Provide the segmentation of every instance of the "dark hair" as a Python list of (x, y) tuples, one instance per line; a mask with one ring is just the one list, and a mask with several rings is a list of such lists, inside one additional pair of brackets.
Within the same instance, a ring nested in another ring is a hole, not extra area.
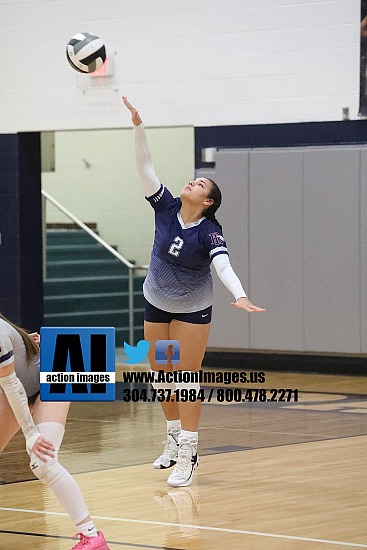
[(222, 195), (220, 190), (217, 184), (210, 178), (205, 178), (211, 182), (211, 188), (209, 193), (208, 198), (214, 201), (209, 207), (204, 210), (202, 214), (209, 219), (215, 223), (220, 227), (221, 227), (218, 221), (215, 216), (216, 211), (217, 211), (221, 204), (222, 199)]
[(0, 318), (13, 327), (21, 336), (25, 346), (26, 352), (26, 356), (29, 364), (33, 359), (39, 352), (39, 346), (27, 332), (22, 328), (13, 323), (0, 313)]

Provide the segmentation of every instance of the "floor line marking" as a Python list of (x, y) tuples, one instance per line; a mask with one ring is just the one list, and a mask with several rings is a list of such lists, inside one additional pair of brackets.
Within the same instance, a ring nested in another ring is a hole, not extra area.
[[(295, 540), (303, 542), (315, 542), (323, 544), (337, 545), (339, 546), (359, 548), (367, 548), (367, 544), (363, 544), (340, 541), (295, 536), (244, 530), (195, 525), (153, 521), (122, 518), (110, 517), (106, 516), (92, 515), (91, 517), (95, 519), (116, 522), (122, 522), (149, 525), (175, 527), (183, 527), (192, 529), (203, 530), (227, 533), (258, 536), (262, 537), (286, 539), (287, 540)], [(67, 513), (24, 509), (0, 507), (0, 511), (6, 511), (22, 513), (29, 513), (69, 517)]]

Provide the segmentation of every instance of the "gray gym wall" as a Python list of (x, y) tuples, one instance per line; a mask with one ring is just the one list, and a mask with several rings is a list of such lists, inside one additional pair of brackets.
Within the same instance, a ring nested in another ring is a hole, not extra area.
[(301, 352), (361, 354), (367, 351), (367, 148), (360, 146), (339, 146), (283, 149), (221, 149), (217, 152), (214, 178), (222, 189), (223, 202), (218, 214), (228, 245), (232, 264), (253, 303), (268, 308), (265, 313), (251, 315), (231, 307), (232, 297), (214, 273), (214, 315), (209, 343), (210, 349), (223, 348)]

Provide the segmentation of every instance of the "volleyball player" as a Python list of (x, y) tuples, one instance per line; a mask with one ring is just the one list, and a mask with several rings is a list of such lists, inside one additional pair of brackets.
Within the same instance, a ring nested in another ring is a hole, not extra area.
[(70, 402), (41, 402), (39, 396), (39, 336), (36, 332), (30, 336), (26, 331), (12, 323), (0, 314), (0, 391), (0, 441), (0, 453), (21, 427), (26, 440), (26, 449), (30, 457), (30, 467), (36, 477), (49, 487), (74, 522), (79, 533), (72, 538), (80, 538), (80, 542), (73, 547), (76, 550), (110, 550), (102, 533), (96, 529), (78, 486), (70, 474), (58, 461), (58, 453), (63, 437)]
[[(142, 289), (146, 300), (144, 327), (144, 338), (151, 343), (148, 356), (152, 371), (157, 371), (163, 367), (155, 362), (155, 341), (160, 340), (177, 340), (180, 345), (180, 370), (190, 373), (199, 371), (207, 343), (212, 313), (213, 290), (210, 267), (211, 261), (220, 279), (236, 298), (233, 306), (249, 312), (260, 312), (265, 310), (252, 304), (243, 289), (240, 281), (232, 269), (221, 227), (215, 217), (215, 213), (221, 203), (221, 193), (217, 185), (208, 178), (200, 177), (192, 180), (183, 188), (179, 198), (174, 198), (167, 188), (160, 182), (153, 167), (142, 119), (137, 111), (124, 96), (122, 101), (130, 111), (134, 128), (136, 163), (146, 198), (155, 211), (155, 236), (149, 270)], [(199, 460), (197, 451), (201, 401), (163, 401), (162, 406), (167, 423), (167, 437), (163, 453), (152, 465), (157, 469), (175, 467), (167, 481), (169, 485), (177, 487), (190, 485)], [(172, 391), (184, 389), (197, 393), (201, 388), (195, 380), (189, 383), (164, 383), (155, 381), (154, 387)], [(175, 365), (167, 364), (166, 370), (171, 372)]]

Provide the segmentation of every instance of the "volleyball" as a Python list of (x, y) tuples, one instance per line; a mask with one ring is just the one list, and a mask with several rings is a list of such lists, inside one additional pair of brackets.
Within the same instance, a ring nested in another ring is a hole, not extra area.
[(67, 59), (72, 68), (79, 72), (86, 73), (91, 73), (102, 67), (102, 66), (106, 59), (106, 55), (105, 46), (101, 38), (94, 34), (87, 32), (83, 33), (79, 33), (72, 37), (68, 43), (66, 49), (66, 53)]

